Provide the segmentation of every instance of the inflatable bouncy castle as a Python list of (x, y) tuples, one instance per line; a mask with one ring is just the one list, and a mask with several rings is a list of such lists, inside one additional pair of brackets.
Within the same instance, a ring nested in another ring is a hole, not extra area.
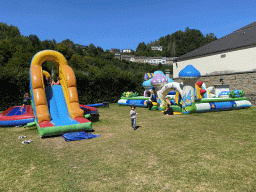
[[(32, 99), (32, 106), (35, 120), (39, 133), (41, 137), (48, 136), (57, 135), (69, 132), (82, 131), (88, 131), (92, 130), (92, 125), (90, 121), (84, 118), (84, 111), (80, 107), (78, 100), (75, 75), (72, 69), (68, 66), (67, 61), (64, 56), (60, 53), (52, 50), (43, 50), (45, 51), (38, 52), (33, 58), (31, 62), (30, 71), (30, 92)], [(54, 62), (58, 66), (59, 70), (60, 85), (46, 86), (45, 87), (43, 77), (48, 74), (42, 72), (42, 64), (46, 61), (50, 61)]]

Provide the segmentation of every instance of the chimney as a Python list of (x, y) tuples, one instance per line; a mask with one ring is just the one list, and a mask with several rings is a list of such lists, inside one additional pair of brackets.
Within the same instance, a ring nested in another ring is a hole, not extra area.
[(167, 78), (170, 78), (170, 69), (166, 69), (165, 72), (165, 74)]

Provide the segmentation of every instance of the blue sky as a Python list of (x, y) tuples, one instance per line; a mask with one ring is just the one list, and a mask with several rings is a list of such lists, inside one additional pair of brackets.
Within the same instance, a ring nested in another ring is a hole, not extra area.
[(256, 21), (256, 3), (251, 0), (151, 0), (0, 0), (0, 21), (9, 25), (13, 25), (18, 27), (22, 35), (27, 36), (31, 34), (36, 35), (42, 40), (50, 40), (55, 39), (58, 43), (66, 39), (72, 40), (75, 44), (88, 45), (92, 43), (105, 49), (115, 48), (124, 49), (136, 49), (140, 42), (148, 43), (162, 37), (180, 30), (184, 31), (186, 27), (200, 30), (204, 35), (208, 33), (214, 33), (218, 39), (244, 26)]

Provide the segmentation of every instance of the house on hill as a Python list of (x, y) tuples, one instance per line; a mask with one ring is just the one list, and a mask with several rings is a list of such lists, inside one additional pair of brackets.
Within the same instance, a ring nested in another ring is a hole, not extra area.
[(88, 46), (77, 44), (75, 44), (75, 46), (76, 48), (81, 47), (83, 49), (84, 49)]
[(162, 51), (162, 46), (151, 46), (151, 50), (156, 51), (154, 50)]
[(247, 99), (251, 101), (255, 107), (256, 93), (256, 22), (252, 23), (239, 29), (228, 35), (214, 41), (190, 52), (183, 55), (175, 59), (173, 63), (173, 79), (180, 82), (178, 79), (178, 75), (180, 71), (188, 65), (193, 65), (196, 69), (200, 71), (201, 75), (199, 81), (201, 80), (205, 82), (207, 86), (213, 86), (217, 89), (218, 86), (225, 86), (229, 88), (229, 90), (243, 90)]
[(132, 50), (130, 49), (123, 49), (122, 52), (125, 53), (131, 53)]
[(111, 48), (110, 52), (113, 53), (120, 53), (120, 49), (115, 48)]

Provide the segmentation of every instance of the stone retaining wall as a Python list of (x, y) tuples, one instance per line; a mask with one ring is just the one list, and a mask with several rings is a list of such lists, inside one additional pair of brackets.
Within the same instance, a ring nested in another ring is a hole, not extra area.
[[(203, 81), (206, 85), (206, 87), (214, 86), (216, 84), (221, 84), (220, 79), (223, 79), (223, 85), (229, 85), (229, 89), (232, 90), (243, 90), (245, 93), (245, 97), (251, 102), (254, 107), (256, 106), (256, 72), (248, 72), (244, 73), (238, 73), (217, 75), (207, 76), (201, 76), (199, 80), (197, 81)], [(172, 79), (176, 82), (183, 82), (179, 79)], [(213, 90), (212, 92), (214, 95), (215, 90)]]

